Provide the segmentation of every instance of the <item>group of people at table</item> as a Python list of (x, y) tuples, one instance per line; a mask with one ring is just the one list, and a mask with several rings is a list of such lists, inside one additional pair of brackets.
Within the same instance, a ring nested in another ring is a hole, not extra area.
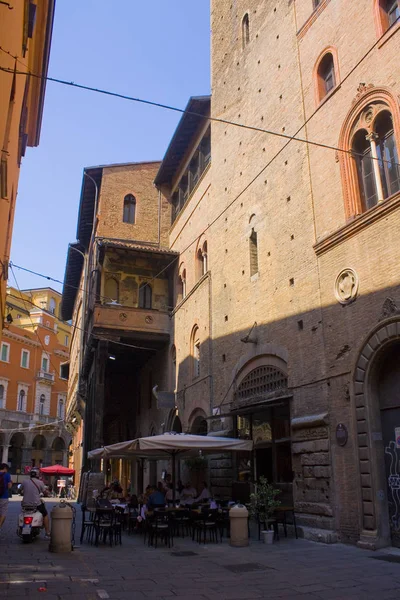
[(103, 499), (106, 499), (119, 506), (128, 508), (130, 506), (139, 508), (140, 512), (140, 517), (145, 518), (147, 512), (158, 508), (162, 508), (171, 505), (183, 507), (189, 507), (200, 504), (209, 503), (211, 508), (218, 508), (208, 487), (206, 482), (202, 482), (202, 488), (200, 492), (188, 481), (184, 486), (181, 481), (177, 482), (176, 488), (174, 493), (171, 475), (167, 474), (164, 480), (158, 482), (157, 486), (147, 486), (146, 491), (138, 497), (134, 494), (125, 498), (121, 487), (118, 481), (114, 481), (110, 486), (104, 489), (101, 495)]

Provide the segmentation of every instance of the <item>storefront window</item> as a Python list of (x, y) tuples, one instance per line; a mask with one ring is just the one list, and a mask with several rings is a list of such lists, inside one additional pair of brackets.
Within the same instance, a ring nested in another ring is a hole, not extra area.
[(254, 445), (253, 460), (246, 462), (244, 457), (238, 461), (238, 479), (242, 478), (245, 472), (250, 473), (250, 478), (255, 481), (261, 476), (265, 477), (271, 482), (278, 484), (290, 484), (293, 480), (290, 429), (290, 408), (288, 402), (284, 402), (276, 406), (248, 415), (237, 417), (237, 436), (242, 439), (253, 439)]

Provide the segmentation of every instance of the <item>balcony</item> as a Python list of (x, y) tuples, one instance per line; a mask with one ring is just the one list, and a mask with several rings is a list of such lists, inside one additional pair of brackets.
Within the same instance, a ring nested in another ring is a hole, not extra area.
[(37, 379), (40, 380), (45, 381), (49, 383), (54, 383), (55, 378), (55, 374), (53, 373), (47, 372), (43, 370), (39, 370), (37, 373)]
[(168, 312), (155, 310), (120, 306), (100, 305), (96, 305), (94, 311), (94, 319), (93, 328), (98, 331), (110, 332), (110, 330), (118, 331), (123, 335), (138, 339), (143, 339), (159, 341), (169, 341), (170, 331), (170, 318)]

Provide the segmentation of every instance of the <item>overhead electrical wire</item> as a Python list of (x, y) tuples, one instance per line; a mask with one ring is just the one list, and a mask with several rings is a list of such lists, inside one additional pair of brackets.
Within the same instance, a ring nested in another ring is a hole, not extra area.
[[(43, 351), (49, 359), (49, 361), (54, 370), (54, 373), (58, 373), (58, 369), (55, 366), (51, 359), (50, 353), (48, 349), (46, 349), (36, 329), (30, 314), (26, 306), (25, 300), (22, 295), (21, 289), (20, 288), (14, 271), (12, 265), (9, 265), (12, 273), (18, 290), (21, 296), (21, 299), (24, 304), (25, 309), (29, 314), (29, 318), (31, 322), (32, 328), (35, 334), (39, 341)], [(68, 388), (68, 383), (67, 386), (67, 392)]]
[[(267, 163), (250, 181), (242, 190), (191, 243), (188, 244), (170, 263), (154, 276), (150, 278), (150, 283), (156, 279), (179, 259), (192, 245), (196, 243), (201, 236), (229, 209), (287, 147), (291, 141), (303, 141), (306, 143), (312, 143), (308, 140), (304, 140), (295, 137), (310, 121), (323, 106), (319, 105), (297, 130), (293, 136), (272, 132), (280, 137), (287, 138), (287, 142), (283, 145)], [(75, 87), (118, 97), (125, 99), (149, 104), (182, 113), (189, 112), (179, 108), (163, 104), (122, 95), (117, 93), (111, 92), (60, 80), (37, 75), (34, 76)], [(341, 86), (378, 45), (386, 33), (382, 34), (340, 81)], [(85, 293), (82, 288), (65, 283), (60, 280), (31, 270), (14, 264), (14, 267), (46, 279), (78, 290)], [(218, 119), (218, 118), (206, 117), (210, 120), (220, 121), (224, 123), (260, 131), (267, 133), (272, 133), (267, 130), (256, 128), (233, 122)], [(336, 151), (349, 152), (354, 156), (353, 152), (342, 149), (332, 146), (323, 145), (324, 148), (332, 149)], [(0, 50), (6, 53), (23, 64), (18, 57), (12, 54), (0, 46)], [(97, 294), (96, 297), (112, 301), (113, 299)], [(191, 114), (204, 118), (204, 115), (190, 111)], [(400, 19), (398, 16), (394, 24)], [(9, 71), (14, 73), (13, 69)], [(28, 72), (24, 74), (33, 74)]]
[[(92, 334), (92, 337), (101, 341), (108, 341), (108, 342), (136, 349), (155, 352), (154, 348), (143, 347), (114, 340), (114, 339)], [(10, 293), (7, 295), (17, 300), (23, 300), (39, 310), (43, 311), (44, 309), (30, 300), (24, 299), (20, 296), (16, 296)], [(58, 321), (65, 325), (69, 323), (65, 321), (58, 317), (54, 314), (50, 313), (50, 316), (54, 318)], [(77, 326), (78, 325), (72, 325), (71, 327), (78, 330), (90, 335), (89, 331)]]
[[(70, 82), (60, 79), (40, 75), (30, 72), (26, 72), (0, 67), (0, 70), (14, 74), (27, 75), (65, 85), (126, 100), (169, 110), (183, 114), (187, 114), (223, 124), (251, 130), (286, 139), (287, 141), (239, 193), (207, 226), (199, 235), (180, 252), (179, 256), (175, 257), (170, 263), (149, 280), (153, 281), (157, 278), (171, 266), (222, 216), (235, 203), (286, 148), (293, 141), (301, 142), (309, 145), (344, 153), (354, 156), (364, 156), (360, 153), (334, 146), (296, 137), (301, 130), (305, 127), (320, 109), (322, 105), (318, 106), (293, 135), (278, 132), (210, 116), (206, 117), (202, 114), (161, 103), (134, 97), (103, 89)], [(354, 65), (340, 82), (341, 86), (379, 44), (382, 39), (386, 35), (386, 31)], [(82, 289), (45, 275), (14, 264), (17, 268), (52, 281), (83, 291)], [(391, 164), (400, 165), (389, 160), (375, 158), (380, 162)], [(0, 46), (0, 50), (8, 54), (20, 62), (18, 58)], [(107, 340), (114, 343), (126, 344), (112, 340)], [(219, 408), (223, 403), (227, 395), (226, 393)], [(399, 16), (393, 25), (400, 19)], [(232, 381), (227, 394), (232, 385)]]

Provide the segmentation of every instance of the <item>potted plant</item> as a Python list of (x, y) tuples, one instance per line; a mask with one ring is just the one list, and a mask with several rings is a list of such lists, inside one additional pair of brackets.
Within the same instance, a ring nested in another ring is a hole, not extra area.
[(256, 491), (250, 495), (250, 505), (249, 509), (250, 515), (256, 519), (259, 526), (263, 525), (267, 528), (263, 532), (264, 542), (269, 544), (273, 543), (274, 532), (271, 528), (272, 524), (272, 517), (276, 509), (281, 503), (277, 497), (281, 492), (281, 490), (274, 488), (274, 486), (268, 482), (266, 478), (262, 476), (256, 486)]

